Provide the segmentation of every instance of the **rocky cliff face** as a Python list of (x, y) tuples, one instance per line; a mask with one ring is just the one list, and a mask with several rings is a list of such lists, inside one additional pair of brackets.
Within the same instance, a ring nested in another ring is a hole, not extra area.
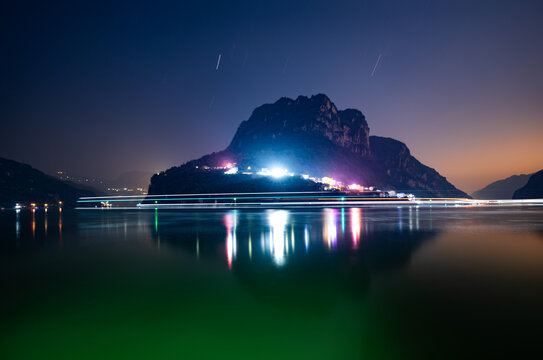
[(384, 171), (391, 181), (389, 185), (397, 189), (404, 189), (417, 190), (437, 196), (446, 197), (470, 197), (464, 193), (457, 189), (435, 170), (423, 164), (410, 154), (408, 147), (403, 143), (394, 139), (375, 136), (370, 136), (370, 142), (373, 159)]
[(228, 149), (234, 152), (242, 150), (248, 147), (259, 147), (262, 142), (285, 139), (291, 137), (310, 135), (319, 135), (329, 140), (334, 144), (346, 149), (358, 155), (363, 156), (369, 155), (369, 128), (364, 116), (360, 111), (353, 109), (339, 111), (326, 95), (319, 94), (309, 98), (301, 95), (295, 100), (287, 98), (282, 98), (273, 104), (267, 104), (256, 108), (250, 118), (241, 124)]
[(266, 104), (256, 108), (249, 119), (241, 123), (230, 145), (223, 151), (208, 155), (152, 177), (149, 193), (157, 191), (168, 183), (175, 182), (174, 177), (179, 178), (184, 171), (191, 171), (198, 166), (222, 166), (229, 162), (237, 163), (241, 168), (252, 167), (257, 168), (279, 166), (298, 173), (310, 174), (317, 177), (331, 176), (345, 182), (355, 182), (365, 185), (414, 192), (424, 196), (461, 197), (469, 197), (465, 193), (457, 189), (435, 170), (424, 165), (414, 158), (405, 144), (393, 139), (373, 136), (369, 136), (369, 128), (363, 113), (354, 109), (338, 110), (326, 95), (320, 94), (310, 97), (300, 96), (296, 99), (282, 98), (272, 104)]

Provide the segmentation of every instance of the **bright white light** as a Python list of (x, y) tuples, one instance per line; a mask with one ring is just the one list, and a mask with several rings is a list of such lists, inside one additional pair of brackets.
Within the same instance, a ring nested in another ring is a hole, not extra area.
[(309, 179), (309, 175), (303, 174), (302, 177), (303, 179), (308, 180)]
[(225, 172), (225, 174), (229, 174), (227, 175), (233, 174), (237, 174), (238, 172), (238, 167), (231, 167), (230, 169)]
[(271, 176), (275, 178), (280, 178), (284, 176), (288, 175), (288, 170), (280, 168), (273, 168), (271, 171)]
[(264, 176), (271, 176), (275, 178), (280, 178), (289, 175), (289, 173), (287, 169), (279, 168), (274, 168), (270, 170), (266, 168), (263, 168), (256, 174)]
[(262, 168), (261, 171), (257, 172), (258, 175), (267, 176), (271, 175), (271, 174), (270, 170), (266, 168)]
[(335, 186), (337, 182), (335, 179), (328, 177), (323, 177), (321, 181), (323, 183), (331, 186)]
[(350, 184), (352, 185), (348, 185), (348, 189), (351, 190), (356, 190), (358, 191), (363, 189), (363, 187), (361, 185), (357, 184)]

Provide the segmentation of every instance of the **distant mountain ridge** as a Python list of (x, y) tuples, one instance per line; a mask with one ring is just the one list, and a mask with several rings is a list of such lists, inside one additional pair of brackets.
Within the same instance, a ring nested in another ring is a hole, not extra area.
[(539, 199), (543, 198), (543, 170), (541, 170), (531, 175), (527, 183), (522, 187), (515, 191), (513, 195), (513, 199)]
[(326, 95), (319, 94), (310, 97), (300, 96), (296, 99), (282, 98), (272, 104), (266, 104), (256, 108), (248, 120), (242, 122), (228, 147), (224, 150), (167, 170), (152, 177), (149, 194), (155, 193), (167, 183), (176, 182), (180, 184), (183, 172), (204, 166), (219, 167), (229, 162), (238, 164), (239, 168), (267, 168), (279, 166), (301, 174), (309, 174), (316, 177), (331, 176), (344, 182), (412, 192), (422, 196), (459, 197), (469, 197), (467, 194), (457, 189), (435, 170), (421, 163), (412, 156), (406, 145), (401, 142), (390, 138), (371, 136), (365, 117), (358, 109), (338, 110)]
[(514, 192), (518, 189), (522, 187), (527, 183), (529, 179), (532, 174), (520, 174), (518, 175), (513, 175), (507, 178), (496, 181), (488, 185), (481, 189), (476, 191), (471, 194), (472, 197), (478, 199), (512, 199)]
[(25, 203), (35, 202), (41, 206), (45, 203), (56, 204), (60, 201), (65, 205), (74, 206), (78, 198), (82, 196), (95, 196), (95, 192), (61, 180), (35, 169), (28, 165), (4, 158), (0, 158), (0, 206), (12, 207), (16, 202)]

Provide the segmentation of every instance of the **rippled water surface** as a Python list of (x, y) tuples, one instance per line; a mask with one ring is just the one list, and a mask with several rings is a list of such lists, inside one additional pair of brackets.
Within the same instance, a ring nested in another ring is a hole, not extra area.
[(543, 318), (543, 207), (415, 208), (417, 207), (348, 209), (177, 212), (173, 211), (45, 211), (0, 212), (0, 260), (1, 292), (0, 359), (69, 359), (244, 358), (257, 359), (430, 358), (487, 357), (497, 354), (519, 357), (539, 348)]

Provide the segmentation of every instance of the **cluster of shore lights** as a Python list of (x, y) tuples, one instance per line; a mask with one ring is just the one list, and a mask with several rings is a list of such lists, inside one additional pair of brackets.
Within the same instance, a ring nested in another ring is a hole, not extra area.
[[(34, 202), (30, 203), (28, 207), (29, 207), (32, 213), (35, 213), (37, 209), (41, 208), (40, 207), (38, 203)], [(19, 203), (16, 203), (13, 209), (18, 213), (26, 207), (26, 206)], [(43, 207), (44, 211), (47, 212), (50, 207), (50, 204), (44, 202)], [(58, 207), (60, 213), (62, 210), (62, 201), (58, 201)]]
[[(354, 183), (346, 186), (341, 182), (331, 177), (326, 176), (321, 178), (310, 177), (308, 174), (301, 174), (302, 179), (309, 180), (327, 185), (330, 188), (338, 189), (340, 190), (346, 187), (348, 190), (355, 191), (374, 190), (374, 187), (365, 187), (359, 184)], [(295, 174), (284, 168), (276, 167), (272, 168), (262, 168), (260, 171), (256, 172), (257, 175), (268, 176), (275, 178), (282, 178), (288, 176), (295, 176)], [(220, 168), (226, 169), (225, 174), (230, 175), (237, 174), (241, 171), (235, 163), (228, 163)], [(242, 171), (243, 174), (253, 174), (250, 165), (246, 171)]]

